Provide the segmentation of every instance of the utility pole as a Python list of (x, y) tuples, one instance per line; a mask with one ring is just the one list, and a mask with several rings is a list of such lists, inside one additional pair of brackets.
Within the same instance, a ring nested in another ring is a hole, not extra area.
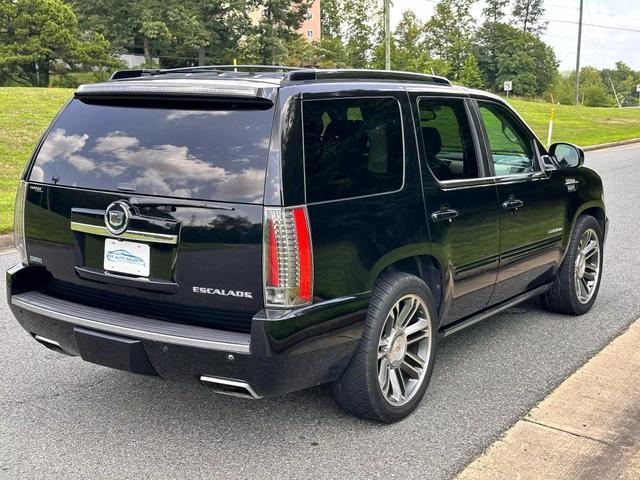
[(384, 0), (384, 16), (385, 38), (385, 70), (391, 70), (391, 39), (390, 16), (390, 0)]
[(576, 76), (575, 97), (575, 101), (576, 107), (580, 102), (580, 97), (579, 93), (580, 87), (580, 64), (581, 42), (582, 31), (583, 13), (583, 1), (585, 0), (580, 0), (580, 9), (579, 18), (578, 37), (577, 49), (576, 70)]

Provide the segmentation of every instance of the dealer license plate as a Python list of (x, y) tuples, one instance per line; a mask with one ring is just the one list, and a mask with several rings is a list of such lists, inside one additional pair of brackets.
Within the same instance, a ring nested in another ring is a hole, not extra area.
[(108, 271), (133, 275), (144, 277), (148, 277), (150, 270), (150, 245), (139, 243), (107, 238), (104, 247), (104, 269)]

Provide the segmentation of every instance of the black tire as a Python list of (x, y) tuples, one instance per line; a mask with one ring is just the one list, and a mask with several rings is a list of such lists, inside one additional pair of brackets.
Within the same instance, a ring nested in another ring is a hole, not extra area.
[[(587, 313), (592, 307), (597, 297), (601, 282), (602, 274), (603, 248), (603, 234), (601, 225), (593, 216), (583, 215), (577, 220), (570, 239), (566, 255), (555, 277), (551, 288), (542, 297), (542, 302), (546, 309), (553, 312), (574, 315), (581, 315)], [(599, 269), (594, 291), (589, 301), (584, 303), (580, 301), (576, 292), (576, 286), (574, 274), (576, 267), (576, 261), (578, 254), (578, 247), (580, 240), (588, 229), (595, 231), (599, 244), (600, 251), (599, 258)]]
[[(432, 374), (437, 341), (437, 316), (431, 291), (421, 279), (413, 275), (398, 273), (382, 275), (376, 283), (371, 298), (361, 340), (353, 357), (341, 376), (332, 386), (333, 395), (338, 405), (345, 410), (357, 416), (377, 421), (388, 423), (399, 421), (413, 412), (421, 401), (428, 386)], [(389, 313), (396, 303), (408, 295), (414, 295), (421, 299), (428, 313), (430, 330), (428, 361), (424, 368), (424, 375), (420, 383), (414, 387), (414, 391), (406, 404), (399, 406), (393, 405), (385, 398), (378, 381), (378, 360), (379, 342)]]

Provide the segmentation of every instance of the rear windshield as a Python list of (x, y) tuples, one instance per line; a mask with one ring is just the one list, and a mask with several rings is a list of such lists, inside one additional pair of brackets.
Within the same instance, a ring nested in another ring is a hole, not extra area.
[(228, 106), (217, 109), (202, 110), (167, 108), (148, 108), (103, 104), (91, 104), (75, 99), (68, 106), (53, 125), (37, 155), (30, 177), (30, 181), (103, 190), (135, 191), (136, 193), (233, 202), (262, 203), (265, 174), (274, 109), (232, 109)]

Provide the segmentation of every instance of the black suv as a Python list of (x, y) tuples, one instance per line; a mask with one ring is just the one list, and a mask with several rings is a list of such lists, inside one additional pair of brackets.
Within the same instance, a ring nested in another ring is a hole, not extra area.
[(44, 135), (22, 177), (16, 202), (15, 231), (21, 262), (8, 271), (8, 300), (14, 315), (31, 336), (49, 348), (109, 367), (208, 386), (217, 392), (252, 398), (276, 395), (331, 382), (338, 404), (354, 414), (385, 422), (400, 420), (417, 407), (430, 381), (438, 339), (539, 294), (548, 309), (577, 316), (589, 311), (597, 295), (602, 271), (603, 245), (607, 224), (601, 179), (583, 164), (584, 152), (571, 144), (555, 144), (548, 152), (520, 117), (496, 95), (454, 86), (441, 77), (396, 72), (232, 67), (118, 72), (106, 83), (81, 86)]

